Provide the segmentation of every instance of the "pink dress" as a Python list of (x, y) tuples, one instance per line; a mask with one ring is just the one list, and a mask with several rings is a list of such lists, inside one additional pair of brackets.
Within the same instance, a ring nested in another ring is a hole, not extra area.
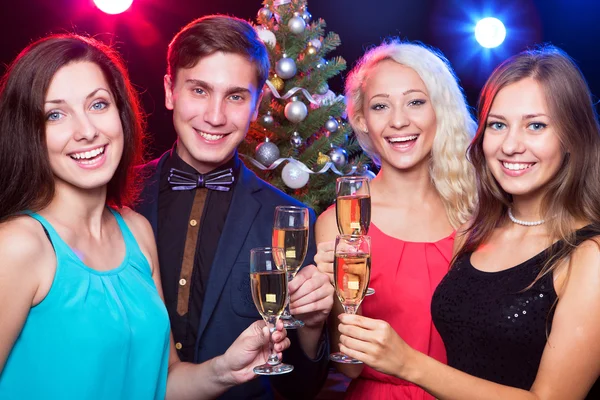
[[(455, 234), (434, 242), (407, 242), (388, 236), (371, 223), (368, 233), (372, 240), (372, 269), (369, 287), (374, 288), (376, 293), (365, 298), (362, 304), (362, 314), (370, 318), (385, 320), (411, 347), (446, 364), (446, 354), (442, 339), (435, 328), (431, 318), (430, 307), (433, 293), (440, 281), (448, 271)], [(419, 399), (435, 399), (416, 385), (394, 377), (380, 373), (369, 367), (365, 366), (360, 376), (352, 381), (347, 391), (346, 399)]]

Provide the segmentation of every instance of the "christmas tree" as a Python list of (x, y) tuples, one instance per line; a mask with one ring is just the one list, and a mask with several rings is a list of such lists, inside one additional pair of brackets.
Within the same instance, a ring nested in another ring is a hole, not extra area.
[(252, 124), (246, 139), (240, 149), (246, 164), (265, 180), (313, 208), (319, 214), (335, 200), (335, 179), (342, 175), (369, 174), (367, 160), (352, 133), (349, 123), (344, 119), (345, 107), (343, 96), (334, 94), (329, 88), (327, 80), (341, 73), (347, 67), (343, 57), (324, 58), (340, 45), (340, 37), (333, 32), (325, 33), (325, 21), (321, 19), (313, 21), (305, 0), (263, 0), (263, 7), (258, 11), (256, 31), (270, 53), (271, 69), (257, 120)]

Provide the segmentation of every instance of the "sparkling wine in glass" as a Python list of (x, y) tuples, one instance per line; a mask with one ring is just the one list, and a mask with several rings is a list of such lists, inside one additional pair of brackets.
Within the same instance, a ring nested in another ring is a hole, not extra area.
[[(337, 235), (335, 243), (334, 278), (335, 292), (346, 313), (351, 314), (355, 314), (366, 294), (370, 278), (371, 262), (371, 241), (369, 236), (361, 235)], [(330, 360), (341, 363), (352, 364), (360, 364), (362, 362), (339, 352), (330, 355)]]
[[(272, 244), (273, 247), (278, 247), (283, 248), (284, 256), (286, 262), (288, 282), (293, 279), (303, 263), (307, 253), (309, 236), (309, 214), (308, 209), (304, 207), (288, 206), (278, 206), (275, 210)], [(282, 318), (285, 329), (295, 329), (304, 326), (303, 322), (294, 318), (289, 312), (289, 293), (288, 300)]]
[[(367, 235), (371, 220), (371, 202), (369, 180), (367, 177), (359, 176), (347, 176), (336, 179), (336, 217), (339, 233), (347, 235)], [(375, 293), (374, 289), (368, 287), (366, 295), (371, 295)]]
[(256, 307), (268, 326), (270, 333), (270, 355), (266, 363), (253, 369), (254, 373), (261, 375), (280, 375), (293, 371), (293, 366), (281, 363), (273, 346), (272, 336), (276, 329), (276, 325), (285, 307), (288, 294), (287, 283), (287, 275), (283, 248), (251, 248), (250, 269), (251, 293)]
[(336, 217), (339, 233), (347, 235), (365, 235), (368, 233), (371, 217), (371, 199), (368, 178), (364, 177), (350, 176), (352, 177), (341, 177), (336, 180)]

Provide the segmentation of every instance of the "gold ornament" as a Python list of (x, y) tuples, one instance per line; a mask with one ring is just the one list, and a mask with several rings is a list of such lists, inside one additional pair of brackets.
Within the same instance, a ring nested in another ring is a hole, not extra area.
[(278, 92), (282, 91), (284, 88), (284, 83), (283, 79), (282, 79), (276, 75), (274, 75), (270, 80), (270, 81)]
[(317, 50), (313, 45), (309, 43), (305, 51), (305, 53), (308, 57), (308, 55), (313, 56), (317, 54)]
[(319, 151), (319, 155), (317, 159), (317, 166), (321, 168), (322, 167), (328, 162), (330, 161), (330, 157), (327, 155), (320, 152)]

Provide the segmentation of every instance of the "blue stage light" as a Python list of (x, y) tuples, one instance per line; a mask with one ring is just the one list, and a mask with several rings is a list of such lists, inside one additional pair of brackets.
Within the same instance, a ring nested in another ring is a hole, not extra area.
[(480, 20), (475, 27), (475, 38), (480, 45), (486, 48), (494, 48), (502, 44), (506, 36), (506, 30), (504, 25), (498, 18), (488, 17)]

